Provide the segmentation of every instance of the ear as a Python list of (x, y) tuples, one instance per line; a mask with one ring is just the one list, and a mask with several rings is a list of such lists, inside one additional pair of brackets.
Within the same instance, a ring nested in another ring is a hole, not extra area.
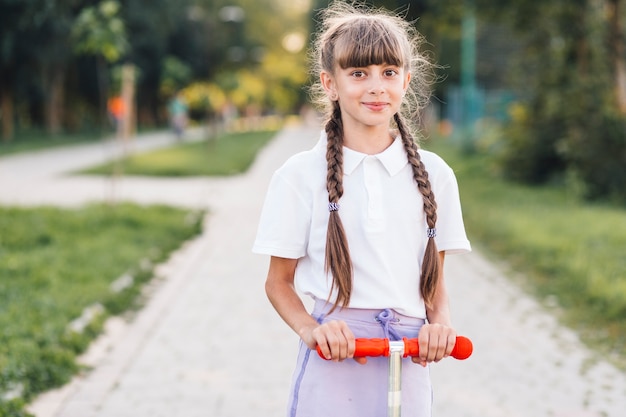
[(403, 84), (404, 93), (405, 92), (406, 92), (409, 86), (409, 85), (411, 78), (411, 73), (407, 71), (405, 77)]
[(332, 101), (336, 101), (338, 98), (338, 94), (336, 88), (335, 80), (331, 74), (325, 71), (321, 71), (320, 78), (321, 84), (328, 96)]

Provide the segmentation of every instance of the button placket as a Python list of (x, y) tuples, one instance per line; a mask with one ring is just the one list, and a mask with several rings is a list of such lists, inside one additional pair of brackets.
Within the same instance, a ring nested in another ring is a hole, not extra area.
[(365, 187), (367, 191), (368, 200), (367, 205), (367, 216), (368, 222), (372, 225), (379, 225), (383, 218), (382, 185), (380, 175), (380, 163), (375, 156), (367, 156), (364, 161), (364, 175)]

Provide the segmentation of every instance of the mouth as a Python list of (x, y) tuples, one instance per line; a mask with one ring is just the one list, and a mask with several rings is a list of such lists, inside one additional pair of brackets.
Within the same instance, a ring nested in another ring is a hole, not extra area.
[(363, 105), (369, 109), (373, 111), (381, 111), (387, 108), (388, 107), (388, 103), (384, 102), (363, 102)]

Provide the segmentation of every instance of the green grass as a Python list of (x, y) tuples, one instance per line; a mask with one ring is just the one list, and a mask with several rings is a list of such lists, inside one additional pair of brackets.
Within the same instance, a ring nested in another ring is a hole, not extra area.
[(105, 175), (111, 174), (118, 168), (126, 175), (166, 176), (170, 177), (193, 176), (225, 176), (245, 172), (253, 162), (259, 150), (275, 135), (276, 131), (259, 131), (261, 132), (229, 133), (214, 140), (190, 143), (184, 143), (163, 149), (131, 156), (117, 163), (112, 163), (86, 170), (82, 173)]
[[(20, 209), (16, 208), (0, 208), (0, 330), (0, 416), (24, 416), (23, 405), (36, 394), (64, 383), (79, 369), (74, 359), (99, 332), (105, 316), (120, 313), (136, 305), (141, 284), (152, 277), (152, 265), (200, 231), (201, 214), (160, 206), (143, 207), (132, 205), (96, 205), (77, 210), (67, 210), (52, 208)], [(81, 332), (68, 331), (68, 323), (79, 317), (85, 308), (97, 303), (104, 307), (104, 314), (90, 324)], [(134, 284), (118, 293), (111, 290), (111, 283), (127, 272), (134, 278)]]
[[(68, 134), (50, 135), (38, 130), (21, 132), (11, 142), (4, 142), (0, 141), (0, 156), (29, 152), (58, 147), (63, 146), (85, 143), (93, 143), (102, 139), (103, 135), (95, 131), (91, 132)], [(106, 132), (107, 138), (114, 134), (111, 132)]]
[[(113, 129), (109, 128), (102, 130), (94, 129), (73, 133), (64, 133), (51, 135), (39, 129), (27, 129), (17, 132), (15, 138), (9, 142), (0, 141), (0, 157), (3, 156), (21, 153), (37, 151), (72, 145), (96, 143), (115, 138), (116, 133)], [(147, 133), (158, 129), (148, 128), (138, 127), (138, 134)]]
[(541, 299), (547, 300), (556, 299), (561, 308), (561, 318), (568, 324), (580, 331), (586, 341), (616, 358), (623, 367), (626, 363), (626, 209), (582, 202), (570, 194), (562, 187), (530, 187), (503, 181), (490, 168), (490, 158), (486, 155), (465, 155), (444, 140), (435, 140), (423, 146), (442, 156), (455, 170), (459, 184), (466, 227), (473, 243), (487, 251), (490, 255), (506, 262), (525, 279), (523, 286)]

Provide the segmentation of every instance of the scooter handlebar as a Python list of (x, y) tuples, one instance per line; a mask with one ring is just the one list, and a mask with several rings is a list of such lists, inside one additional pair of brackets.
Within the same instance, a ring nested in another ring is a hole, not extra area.
[[(391, 344), (403, 344), (402, 353), (404, 357), (419, 355), (419, 344), (417, 338), (409, 339), (405, 338), (401, 341), (395, 342), (391, 342), (386, 338), (357, 338), (355, 341), (355, 350), (354, 357), (366, 357), (389, 356)], [(467, 337), (461, 336), (457, 336), (455, 345), (450, 355), (459, 360), (467, 359), (473, 353), (473, 344)], [(319, 346), (317, 346), (317, 351), (320, 357), (326, 359), (323, 355)]]

